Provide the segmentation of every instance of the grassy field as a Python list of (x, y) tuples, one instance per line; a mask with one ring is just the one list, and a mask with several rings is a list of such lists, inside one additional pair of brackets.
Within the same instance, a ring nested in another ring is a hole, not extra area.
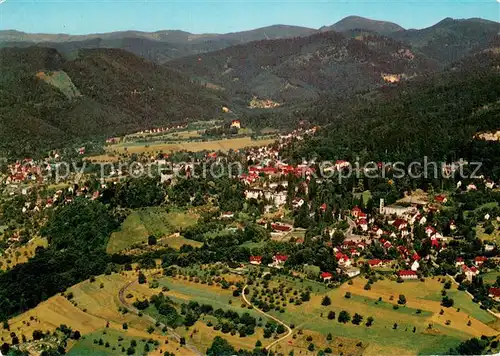
[[(88, 334), (81, 338), (71, 349), (66, 355), (73, 356), (98, 355), (106, 356), (109, 355), (115, 355), (126, 354), (134, 339), (137, 345), (133, 348), (136, 352), (133, 355), (142, 355), (145, 349), (145, 345), (148, 344), (149, 350), (154, 351), (159, 350), (162, 345), (157, 346), (153, 343), (147, 343), (148, 339), (140, 338), (136, 338), (129, 336), (125, 333), (112, 329), (104, 329)], [(102, 340), (102, 344), (100, 344), (100, 340)]]
[[(445, 308), (443, 316), (438, 313), (442, 309), (440, 302), (435, 300), (442, 288), (442, 284), (436, 280), (429, 280), (425, 282), (407, 282), (400, 284), (386, 280), (376, 282), (369, 291), (364, 289), (365, 279), (357, 278), (352, 285), (344, 284), (338, 289), (329, 290), (325, 293), (332, 299), (331, 306), (322, 306), (321, 303), (324, 293), (314, 291), (310, 301), (299, 306), (290, 304), (286, 307), (286, 313), (270, 312), (275, 316), (298, 328), (318, 333), (325, 337), (329, 332), (338, 337), (346, 337), (361, 342), (367, 347), (363, 354), (396, 353), (408, 354), (445, 352), (462, 340), (481, 335), (495, 335), (499, 333), (484, 323), (493, 321), (494, 317), (482, 310), (469, 299), (465, 298), (456, 290), (457, 296), (453, 295), (456, 307), (461, 309), (459, 313), (456, 308)], [(351, 323), (343, 324), (326, 317), (329, 311), (334, 311), (338, 315), (341, 310), (346, 310), (352, 315), (359, 312), (365, 319), (371, 315), (375, 320), (371, 328), (362, 324), (358, 326)], [(401, 306), (396, 310), (392, 307), (397, 303), (399, 294), (404, 294), (407, 299), (406, 306)], [(348, 300), (343, 296), (349, 291), (353, 295)], [(278, 345), (276, 351), (282, 352), (283, 345)], [(466, 326), (470, 319), (473, 326)], [(450, 325), (446, 325), (446, 320), (450, 320)], [(397, 328), (393, 329), (395, 323), (397, 323)], [(415, 334), (412, 327), (416, 328)], [(417, 313), (418, 308), (421, 312)]]
[(492, 221), (492, 223), (495, 228), (495, 229), (491, 234), (487, 234), (485, 233), (484, 224), (478, 224), (476, 227), (476, 233), (477, 237), (483, 241), (488, 242), (493, 242), (497, 244), (498, 245), (500, 245), (500, 226), (498, 222), (494, 221)]
[(47, 239), (39, 237), (35, 237), (30, 241), (26, 244), (17, 248), (5, 250), (3, 254), (0, 255), (0, 270), (4, 270), (15, 267), (15, 265), (27, 262), (29, 258), (33, 257), (35, 253), (36, 248), (40, 246), (47, 247)]
[(93, 163), (114, 163), (119, 161), (119, 157), (117, 155), (103, 154), (102, 155), (90, 156), (85, 158), (86, 161), (89, 161)]
[(249, 137), (242, 138), (227, 139), (221, 140), (193, 142), (165, 143), (153, 142), (146, 145), (142, 143), (139, 144), (129, 143), (113, 145), (106, 148), (107, 150), (122, 153), (149, 153), (162, 151), (166, 153), (184, 150), (194, 152), (206, 150), (209, 151), (227, 151), (232, 149), (235, 150), (247, 147), (256, 146), (264, 146), (272, 143), (276, 140), (272, 139), (253, 140)]
[(498, 276), (500, 276), (500, 271), (492, 271), (484, 274), (480, 274), (483, 279), (484, 283), (494, 284), (495, 283)]
[(198, 242), (185, 239), (179, 236), (175, 237), (167, 237), (174, 233), (181, 231), (187, 227), (197, 223), (199, 216), (197, 213), (175, 211), (171, 212), (159, 207), (153, 207), (151, 208), (140, 209), (131, 213), (122, 224), (119, 231), (113, 233), (110, 238), (107, 248), (107, 253), (114, 253), (122, 251), (135, 245), (146, 244), (149, 235), (153, 235), (160, 239), (160, 243), (176, 248), (180, 248), (184, 244), (189, 244), (197, 247), (202, 245)]

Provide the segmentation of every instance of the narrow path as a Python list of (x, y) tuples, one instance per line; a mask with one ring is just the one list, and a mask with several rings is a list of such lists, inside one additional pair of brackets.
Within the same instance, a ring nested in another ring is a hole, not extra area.
[(243, 289), (241, 294), (243, 299), (247, 305), (251, 306), (256, 310), (267, 317), (275, 321), (284, 326), (287, 330), (287, 334), (284, 336), (270, 343), (265, 349), (268, 351), (274, 346), (280, 342), (291, 336), (293, 332), (291, 328), (286, 324), (282, 321), (275, 317), (261, 310), (249, 302), (246, 297), (245, 292), (248, 286), (249, 285), (245, 285)]
[[(126, 299), (124, 296), (127, 289), (132, 285), (139, 282), (136, 277), (134, 280), (130, 281), (121, 288), (118, 293), (118, 298), (123, 307), (124, 307), (130, 312), (135, 314), (139, 314), (139, 310), (127, 303)], [(161, 328), (166, 327), (169, 332), (176, 340), (180, 342), (181, 336), (173, 329), (163, 323), (158, 321), (152, 317), (144, 313), (142, 317), (148, 320), (154, 324), (158, 322)], [(196, 355), (201, 356), (203, 355), (194, 345), (188, 344), (186, 339), (186, 343), (185, 347), (191, 351)], [(152, 275), (156, 275), (161, 274), (161, 272), (158, 272)]]

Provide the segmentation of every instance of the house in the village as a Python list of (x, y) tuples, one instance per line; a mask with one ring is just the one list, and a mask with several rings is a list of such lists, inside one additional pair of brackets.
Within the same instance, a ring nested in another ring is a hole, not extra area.
[(273, 262), (268, 266), (272, 267), (277, 268), (282, 268), (282, 267), (288, 259), (288, 256), (286, 255), (277, 254), (273, 256)]
[(488, 292), (488, 296), (498, 302), (500, 302), (500, 288), (490, 287)]
[(331, 280), (333, 276), (332, 273), (328, 272), (322, 272), (321, 275), (322, 280), (325, 282), (329, 281)]
[(487, 257), (483, 256), (476, 256), (474, 259), (474, 265), (477, 267), (479, 267), (483, 265), (483, 263), (487, 261)]
[(479, 271), (475, 266), (469, 267), (465, 265), (463, 265), (462, 268), (462, 272), (465, 276), (467, 280), (472, 281), (473, 277), (478, 275), (479, 273)]
[(416, 272), (412, 270), (402, 270), (398, 272), (398, 276), (404, 280), (414, 280), (418, 279), (418, 276)]
[(359, 275), (360, 273), (360, 269), (355, 267), (347, 267), (349, 268), (345, 268), (344, 272), (346, 273), (349, 278), (353, 278)]
[(262, 256), (250, 256), (250, 259), (249, 260), (251, 264), (256, 265), (261, 265), (262, 260)]

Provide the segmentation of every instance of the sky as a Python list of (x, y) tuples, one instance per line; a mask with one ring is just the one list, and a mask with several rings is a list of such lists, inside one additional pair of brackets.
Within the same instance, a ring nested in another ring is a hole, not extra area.
[(195, 33), (225, 33), (252, 29), (277, 24), (295, 25), (316, 28), (326, 25), (330, 25), (347, 16), (354, 15), (395, 22), (406, 28), (422, 28), (430, 26), (447, 17), (458, 18), (478, 17), (500, 22), (500, 0), (376, 0), (273, 0), (228, 0), (222, 1), (202, 0), (27, 0), (0, 0), (0, 30), (11, 29), (33, 33), (59, 33), (82, 34), (129, 30), (154, 31), (158, 30), (177, 29)]

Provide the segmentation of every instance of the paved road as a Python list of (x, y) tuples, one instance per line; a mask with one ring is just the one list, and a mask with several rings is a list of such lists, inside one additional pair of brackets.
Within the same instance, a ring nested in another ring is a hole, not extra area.
[(248, 286), (249, 285), (245, 285), (242, 291), (242, 297), (246, 304), (251, 306), (256, 310), (267, 317), (275, 321), (284, 326), (287, 330), (287, 334), (284, 336), (270, 343), (265, 349), (268, 351), (274, 346), (280, 342), (291, 336), (293, 332), (291, 328), (286, 324), (282, 321), (271, 315), (261, 310), (249, 302), (246, 297), (245, 292)]
[[(128, 288), (135, 283), (139, 283), (136, 277), (134, 280), (130, 281), (122, 287), (119, 291), (118, 296), (119, 300), (123, 307), (124, 307), (130, 312), (137, 314), (139, 314), (139, 310), (126, 302), (125, 293)], [(148, 315), (143, 314), (143, 318), (148, 319), (151, 323), (155, 324), (159, 322), (161, 328), (167, 327), (169, 334), (173, 336), (177, 341), (180, 341), (181, 336), (174, 331), (174, 330), (163, 323), (160, 322)], [(188, 344), (186, 339), (186, 343), (185, 347), (191, 351), (196, 355), (201, 356), (203, 355), (194, 345)], [(158, 272), (152, 275), (162, 274)]]

